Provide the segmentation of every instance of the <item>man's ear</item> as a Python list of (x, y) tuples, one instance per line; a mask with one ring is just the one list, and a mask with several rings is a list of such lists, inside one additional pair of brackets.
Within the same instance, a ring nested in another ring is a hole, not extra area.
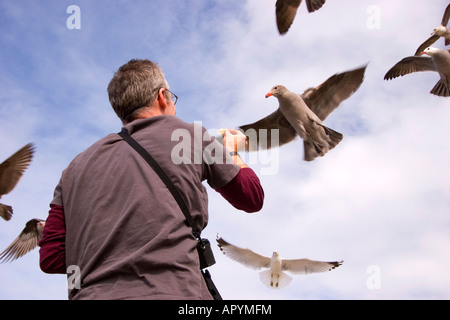
[(165, 93), (165, 89), (164, 88), (160, 88), (158, 92), (158, 97), (157, 99), (160, 110), (163, 111), (167, 108), (167, 102)]

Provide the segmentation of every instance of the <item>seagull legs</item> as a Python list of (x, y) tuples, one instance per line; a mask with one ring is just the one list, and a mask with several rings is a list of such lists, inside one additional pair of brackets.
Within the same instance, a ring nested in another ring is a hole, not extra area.
[[(279, 275), (278, 273), (276, 282), (275, 286), (278, 287), (279, 285), (280, 273)], [(275, 274), (271, 273), (271, 279), (270, 286), (273, 287), (273, 281), (274, 275)]]

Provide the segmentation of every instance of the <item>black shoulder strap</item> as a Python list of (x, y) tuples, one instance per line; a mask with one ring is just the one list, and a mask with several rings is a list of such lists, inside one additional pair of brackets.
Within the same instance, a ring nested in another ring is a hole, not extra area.
[(188, 209), (181, 195), (176, 187), (168, 176), (151, 155), (134, 139), (130, 136), (127, 130), (123, 128), (119, 135), (132, 147), (143, 157), (154, 170), (165, 184), (173, 196), (185, 216), (188, 223), (191, 227), (193, 231), (194, 236), (199, 240), (201, 232), (196, 228), (192, 218)]

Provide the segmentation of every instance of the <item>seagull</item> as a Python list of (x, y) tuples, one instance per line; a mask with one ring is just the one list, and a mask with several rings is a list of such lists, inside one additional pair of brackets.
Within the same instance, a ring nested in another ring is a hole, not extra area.
[(445, 45), (450, 45), (450, 30), (447, 26), (450, 16), (450, 4), (449, 4), (446, 9), (443, 16), (442, 20), (441, 25), (435, 28), (431, 34), (431, 37), (427, 39), (424, 43), (422, 43), (416, 51), (415, 55), (420, 56), (425, 49), (435, 43), (440, 37), (444, 37), (445, 41)]
[(233, 245), (229, 243), (222, 238), (218, 236), (216, 240), (221, 250), (225, 255), (238, 262), (248, 267), (256, 270), (263, 269), (269, 269), (260, 272), (260, 279), (268, 288), (279, 289), (288, 285), (293, 278), (283, 271), (287, 271), (296, 274), (305, 274), (326, 272), (336, 268), (342, 265), (343, 261), (324, 262), (306, 259), (282, 259), (278, 252), (279, 251), (274, 251), (271, 258), (256, 253), (249, 249), (244, 249)]
[[(0, 165), (0, 198), (13, 190), (19, 181), (22, 176), (24, 172), (28, 167), (30, 163), (33, 156), (34, 150), (34, 145), (30, 143), (19, 150), (14, 154), (2, 163)], [(0, 203), (0, 215), (4, 220), (8, 221), (12, 218), (13, 211), (11, 206), (5, 205)]]
[(0, 261), (2, 262), (13, 261), (21, 257), (38, 246), (39, 241), (42, 239), (43, 231), (45, 224), (45, 220), (38, 219), (34, 218), (27, 222), (25, 227), (19, 235), (0, 255)]
[[(281, 36), (287, 33), (295, 18), (298, 9), (302, 1), (303, 0), (277, 0), (276, 5), (276, 18), (278, 30)], [(307, 8), (310, 13), (315, 11), (321, 8), (324, 4), (326, 0), (306, 0)]]
[(446, 97), (450, 96), (450, 50), (446, 50), (432, 47), (428, 47), (421, 53), (430, 56), (410, 56), (403, 59), (393, 66), (386, 74), (384, 78), (386, 81), (397, 77), (416, 72), (433, 71), (438, 72), (441, 78), (429, 93), (439, 96)]
[[(275, 85), (265, 97), (275, 96), (279, 102), (279, 107), (276, 111), (264, 118), (251, 124), (243, 125), (238, 128), (248, 136), (247, 151), (255, 151), (259, 149), (269, 149), (276, 146), (272, 144), (272, 132), (274, 128), (279, 135), (278, 146), (289, 143), (299, 136), (304, 140), (304, 161), (311, 161), (320, 156), (324, 155), (338, 144), (343, 138), (342, 134), (323, 125), (322, 121), (346, 99), (350, 97), (362, 84), (367, 64), (365, 66), (349, 71), (333, 75), (317, 87), (308, 89), (302, 94), (297, 94), (290, 91), (283, 85)], [(260, 129), (267, 129), (262, 131), (266, 136), (261, 133)]]

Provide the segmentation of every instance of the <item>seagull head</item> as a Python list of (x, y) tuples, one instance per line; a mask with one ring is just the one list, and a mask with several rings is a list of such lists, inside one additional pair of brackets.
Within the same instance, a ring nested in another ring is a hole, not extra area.
[(431, 34), (432, 35), (436, 35), (443, 36), (445, 33), (447, 29), (447, 28), (441, 25), (441, 26), (436, 27)]
[(286, 91), (287, 91), (286, 87), (285, 87), (282, 85), (275, 85), (266, 95), (265, 97), (268, 98), (271, 96), (279, 97), (282, 94)]
[(274, 251), (273, 252), (273, 257), (278, 257), (279, 255), (278, 251), (276, 250)]
[(36, 227), (39, 232), (42, 233), (46, 222), (45, 220), (38, 219), (34, 219), (36, 223)]
[(430, 56), (431, 56), (436, 53), (439, 49), (433, 47), (429, 47), (425, 49), (422, 53), (422, 54), (426, 54)]

